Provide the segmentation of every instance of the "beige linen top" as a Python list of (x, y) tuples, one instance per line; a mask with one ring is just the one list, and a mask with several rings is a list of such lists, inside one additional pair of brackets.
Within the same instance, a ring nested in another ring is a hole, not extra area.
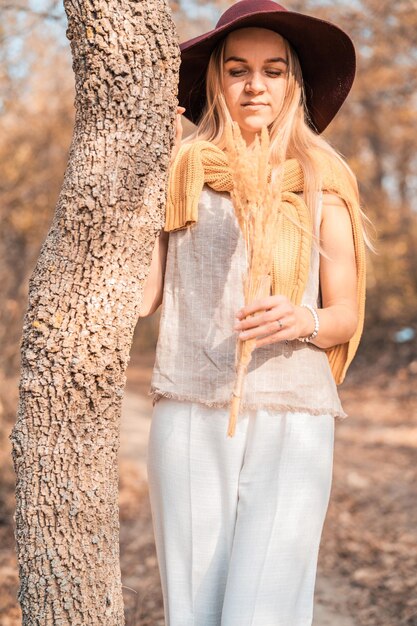
[[(169, 236), (160, 324), (155, 361), (149, 394), (153, 396), (154, 403), (162, 396), (201, 403), (216, 407), (229, 405), (235, 377), (235, 357), (238, 332), (233, 330), (235, 314), (244, 304), (242, 279), (246, 266), (244, 242), (228, 192), (218, 192), (204, 185), (199, 201), (198, 222), (185, 229), (171, 232)], [(259, 347), (254, 350), (244, 384), (241, 409), (266, 408), (278, 411), (307, 412), (313, 415), (330, 414), (339, 420), (348, 417), (341, 405), (336, 386), (325, 351), (312, 344), (294, 340)], [(319, 252), (313, 244), (308, 281), (301, 302), (321, 307), (319, 283)], [(319, 235), (322, 201), (320, 196), (314, 228)]]

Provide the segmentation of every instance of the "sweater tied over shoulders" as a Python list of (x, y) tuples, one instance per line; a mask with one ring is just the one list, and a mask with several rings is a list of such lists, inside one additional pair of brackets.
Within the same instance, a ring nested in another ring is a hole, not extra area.
[[(281, 220), (271, 267), (272, 293), (286, 295), (295, 305), (300, 304), (308, 277), (312, 240), (312, 217), (306, 203), (299, 194), (304, 191), (304, 173), (297, 159), (287, 159), (284, 164), (284, 173), (281, 200), (283, 215), (291, 218)], [(198, 140), (181, 146), (170, 169), (164, 231), (171, 232), (189, 227), (198, 222), (198, 203), (204, 184), (219, 192), (232, 192), (233, 180), (226, 153), (211, 142)], [(365, 309), (366, 279), (365, 248), (358, 196), (348, 178), (345, 168), (335, 157), (317, 151), (314, 157), (320, 168), (323, 192), (336, 194), (345, 202), (351, 219), (357, 272), (357, 290), (358, 324), (355, 332), (350, 341), (325, 349), (336, 385), (342, 383), (359, 345), (363, 330)]]

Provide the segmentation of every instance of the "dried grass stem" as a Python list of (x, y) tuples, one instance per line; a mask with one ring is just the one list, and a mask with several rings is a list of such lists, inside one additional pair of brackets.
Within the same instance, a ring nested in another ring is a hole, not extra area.
[[(244, 301), (246, 305), (270, 293), (272, 257), (282, 214), (280, 210), (283, 173), (283, 157), (278, 176), (271, 185), (271, 168), (269, 162), (269, 153), (270, 141), (267, 127), (262, 128), (260, 138), (257, 134), (253, 147), (249, 148), (242, 137), (238, 124), (234, 122), (226, 131), (226, 148), (233, 181), (233, 188), (231, 195), (235, 213), (244, 239), (246, 255), (246, 270), (243, 280)], [(236, 377), (231, 400), (230, 414), (227, 435), (232, 437), (234, 434), (242, 396), (246, 371), (256, 344), (256, 339), (243, 341), (238, 339), (236, 350)]]

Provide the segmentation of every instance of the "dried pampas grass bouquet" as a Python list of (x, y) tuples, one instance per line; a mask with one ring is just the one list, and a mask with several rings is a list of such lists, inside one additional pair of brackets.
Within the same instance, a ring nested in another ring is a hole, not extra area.
[[(260, 134), (256, 136), (253, 146), (248, 147), (241, 134), (238, 124), (234, 121), (232, 126), (226, 126), (226, 147), (233, 183), (231, 197), (235, 213), (244, 239), (246, 255), (246, 269), (243, 279), (244, 302), (246, 306), (257, 299), (270, 295), (273, 248), (282, 215), (280, 210), (283, 174), (283, 166), (277, 170), (282, 173), (271, 182), (271, 167), (269, 163), (270, 138), (267, 127), (263, 127)], [(243, 390), (244, 380), (251, 357), (256, 344), (256, 339), (243, 340), (238, 339), (236, 349), (236, 377), (231, 399), (230, 413), (227, 436), (234, 435)]]

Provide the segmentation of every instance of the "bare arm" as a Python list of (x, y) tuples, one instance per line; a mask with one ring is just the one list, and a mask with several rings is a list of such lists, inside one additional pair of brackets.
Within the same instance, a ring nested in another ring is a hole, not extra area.
[(150, 271), (144, 285), (143, 298), (139, 314), (139, 317), (145, 317), (155, 312), (162, 302), (166, 260), (169, 236), (169, 233), (161, 230), (159, 235), (156, 239), (152, 255)]
[[(318, 310), (320, 329), (317, 338), (311, 342), (319, 347), (326, 348), (346, 342), (352, 337), (356, 329), (358, 322), (357, 291), (357, 277), (354, 244), (351, 222), (347, 208), (343, 200), (334, 194), (324, 194), (321, 230), (322, 245), (329, 258), (320, 255), (320, 279), (322, 298), (322, 308)], [(308, 310), (303, 310), (307, 324), (303, 331), (306, 336), (314, 330), (314, 324), (311, 314)]]

